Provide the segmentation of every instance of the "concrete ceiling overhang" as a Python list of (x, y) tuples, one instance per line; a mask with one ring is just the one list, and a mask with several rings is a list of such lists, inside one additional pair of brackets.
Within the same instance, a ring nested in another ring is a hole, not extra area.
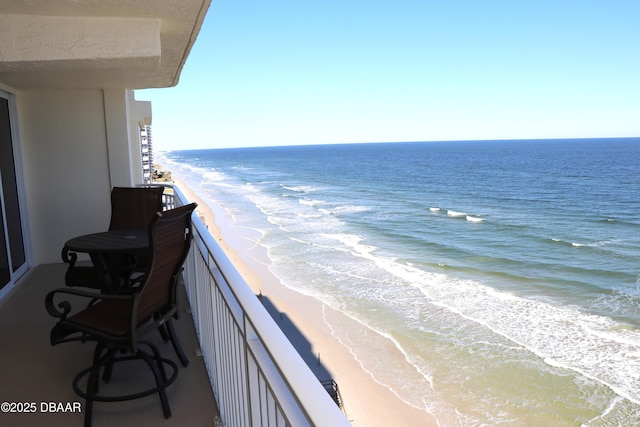
[(0, 0), (0, 83), (16, 89), (66, 89), (121, 88), (134, 89), (175, 86), (178, 82), (181, 70), (200, 29), (211, 0)]

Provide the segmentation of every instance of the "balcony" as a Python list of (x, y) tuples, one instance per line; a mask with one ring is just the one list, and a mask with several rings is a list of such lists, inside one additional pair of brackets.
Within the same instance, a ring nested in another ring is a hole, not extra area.
[[(72, 380), (80, 370), (90, 365), (94, 345), (90, 343), (66, 343), (52, 347), (49, 342), (49, 333), (56, 320), (44, 310), (44, 298), (49, 291), (63, 285), (66, 263), (41, 265), (32, 270), (22, 284), (0, 307), (0, 337), (4, 347), (0, 354), (0, 375), (3, 384), (0, 390), (0, 402), (32, 402), (36, 404), (36, 413), (0, 413), (0, 425), (13, 426), (82, 426), (84, 413), (74, 412), (43, 412), (41, 405), (48, 409), (48, 402), (67, 404), (77, 402), (84, 408), (84, 401), (75, 394), (72, 388)], [(191, 361), (186, 369), (179, 364), (179, 373), (175, 382), (167, 390), (173, 416), (168, 420), (164, 419), (157, 394), (152, 396), (126, 402), (106, 403), (94, 403), (93, 426), (184, 426), (187, 419), (191, 425), (202, 425), (213, 426), (218, 411), (202, 357), (196, 356), (197, 338), (189, 313), (182, 309), (178, 320), (174, 323), (184, 349)], [(117, 365), (110, 388), (126, 382), (126, 378), (138, 378), (141, 372), (147, 373), (145, 367), (134, 363)], [(149, 336), (155, 342), (166, 357), (177, 360), (169, 343), (163, 343), (158, 333)], [(186, 296), (181, 286), (181, 302), (186, 303)], [(139, 368), (137, 372), (129, 374), (130, 370)]]
[[(169, 420), (164, 420), (157, 395), (127, 402), (94, 404), (94, 425), (185, 425), (222, 425), (232, 427), (263, 426), (346, 426), (350, 425), (338, 406), (305, 363), (197, 216), (194, 214), (194, 238), (191, 251), (185, 265), (184, 284), (181, 288), (182, 307), (180, 319), (174, 325), (191, 362), (187, 368), (180, 367), (177, 380), (167, 391), (173, 415)], [(84, 402), (73, 393), (71, 382), (76, 373), (90, 363), (93, 345), (69, 342), (51, 348), (48, 335), (55, 321), (44, 309), (44, 297), (48, 291), (64, 283), (65, 263), (41, 265), (34, 268), (13, 294), (4, 301), (0, 309), (0, 338), (4, 345), (0, 358), (0, 375), (3, 380), (0, 402), (36, 402), (36, 413), (0, 413), (0, 425), (81, 425), (84, 414), (76, 412), (41, 412), (43, 402), (67, 403)], [(165, 201), (168, 208), (187, 202), (178, 187), (165, 193)], [(153, 334), (165, 357), (176, 358), (169, 343), (162, 343), (159, 334)], [(135, 368), (124, 365), (124, 371), (116, 370), (113, 381), (130, 378), (126, 370)]]

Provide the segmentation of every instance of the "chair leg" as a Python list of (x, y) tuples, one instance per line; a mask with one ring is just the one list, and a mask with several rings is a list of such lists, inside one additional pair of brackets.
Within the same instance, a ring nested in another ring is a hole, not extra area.
[(151, 343), (145, 343), (151, 350), (153, 354), (153, 358), (155, 359), (158, 370), (161, 374), (161, 378), (165, 384), (168, 380), (165, 367), (163, 363), (163, 359), (158, 347)]
[[(157, 393), (160, 398), (165, 419), (171, 417), (171, 412), (166, 392), (166, 388), (176, 380), (178, 372), (177, 364), (169, 359), (163, 358), (158, 349), (154, 344), (145, 341), (138, 344), (147, 346), (152, 350), (149, 354), (139, 347), (136, 352), (125, 355), (118, 355), (122, 349), (98, 343), (94, 352), (92, 365), (77, 374), (73, 382), (73, 388), (76, 394), (86, 400), (84, 426), (91, 427), (94, 401), (105, 402), (118, 402), (150, 396)], [(104, 368), (103, 377), (109, 380), (115, 363), (134, 360), (142, 359), (152, 371), (155, 382), (155, 387), (125, 395), (99, 395), (100, 371)], [(81, 389), (80, 383), (86, 376), (87, 380), (85, 391)], [(171, 376), (167, 375), (165, 364), (171, 368)]]
[(90, 427), (92, 423), (93, 401), (90, 397), (97, 395), (99, 388), (99, 376), (101, 356), (105, 346), (98, 342), (94, 351), (92, 368), (87, 381), (87, 396), (85, 400), (85, 408), (84, 427)]
[(171, 319), (168, 319), (163, 326), (165, 326), (170, 340), (173, 347), (180, 361), (184, 367), (188, 367), (189, 361), (182, 348), (179, 342), (172, 323)]
[(105, 365), (103, 374), (102, 378), (105, 383), (108, 383), (111, 379), (112, 374), (113, 372), (114, 360), (109, 360)]
[(159, 332), (163, 341), (163, 342), (167, 342), (170, 338), (166, 328), (164, 325), (161, 325), (158, 329)]
[[(99, 381), (98, 368), (93, 369), (89, 375), (87, 388), (87, 392), (88, 396), (96, 395), (98, 391)], [(92, 423), (93, 401), (90, 397), (87, 397), (85, 401), (85, 408), (84, 427), (90, 427)]]
[[(163, 341), (165, 342), (169, 340), (170, 338), (168, 333), (164, 324), (163, 324), (159, 326), (158, 330), (160, 334)], [(155, 314), (154, 317), (154, 318), (156, 321), (160, 318), (159, 314)]]
[(170, 418), (172, 414), (169, 405), (168, 399), (166, 393), (167, 377), (160, 354), (156, 347), (150, 344), (148, 344), (154, 354), (154, 358), (142, 350), (138, 350), (137, 354), (144, 360), (152, 371), (155, 379), (165, 419)]

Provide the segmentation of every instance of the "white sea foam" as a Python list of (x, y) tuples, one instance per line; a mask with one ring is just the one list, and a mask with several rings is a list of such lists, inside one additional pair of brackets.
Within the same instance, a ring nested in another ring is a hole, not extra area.
[(437, 212), (441, 211), (441, 208), (437, 207), (431, 207), (428, 209), (432, 212)]
[[(640, 404), (640, 389), (636, 386), (640, 378), (640, 331), (620, 328), (620, 324), (609, 318), (585, 313), (574, 307), (557, 307), (544, 302), (527, 299), (493, 289), (475, 281), (455, 279), (436, 273), (429, 273), (377, 255), (377, 248), (364, 243), (362, 236), (346, 234), (333, 234), (326, 236), (343, 243), (352, 250), (354, 255), (373, 261), (377, 266), (418, 287), (429, 301), (480, 325), (526, 348), (539, 356), (550, 365), (577, 372), (601, 383), (633, 402)], [(607, 359), (606, 364), (600, 362)]]
[(218, 171), (208, 171), (210, 172), (203, 173), (202, 176), (205, 181), (212, 182), (219, 182), (225, 180), (226, 177), (225, 174)]
[(601, 240), (596, 242), (588, 243), (582, 243), (572, 242), (571, 245), (575, 247), (590, 247), (597, 248), (609, 245), (613, 243), (620, 242), (616, 240)]
[(447, 215), (454, 217), (465, 217), (468, 215), (465, 213), (452, 210), (448, 210), (447, 213)]
[(320, 205), (326, 203), (322, 200), (312, 199), (303, 198), (305, 199), (299, 199), (298, 202), (303, 205), (310, 206), (315, 206)]
[(293, 192), (302, 193), (308, 193), (313, 192), (319, 190), (319, 188), (317, 187), (305, 185), (293, 186), (289, 186), (282, 184), (281, 187), (285, 189)]
[(317, 213), (310, 213), (302, 212), (298, 212), (297, 215), (300, 218), (307, 219), (311, 219), (318, 220), (322, 218), (322, 215)]
[[(486, 326), (495, 332), (527, 348), (537, 354), (550, 364), (575, 371), (606, 385), (628, 399), (640, 404), (640, 391), (636, 386), (640, 373), (640, 335), (639, 331), (620, 330), (617, 323), (607, 318), (583, 313), (574, 308), (557, 307), (503, 293), (471, 281), (458, 281), (455, 286), (442, 287), (422, 286), (424, 294), (437, 304), (455, 312), (468, 319)], [(606, 365), (600, 362), (607, 359)]]
[(551, 241), (565, 245), (566, 245), (574, 247), (592, 247), (599, 246), (599, 244), (597, 243), (585, 243), (573, 242), (557, 238), (550, 238)]
[(344, 244), (353, 250), (354, 255), (362, 256), (367, 255), (376, 250), (377, 248), (373, 246), (369, 245), (365, 245), (361, 243), (364, 239), (363, 237), (358, 235), (345, 233), (327, 234), (326, 233), (321, 235), (330, 239), (336, 240)]
[(588, 426), (593, 425), (596, 421), (604, 419), (614, 410), (615, 406), (619, 404), (623, 399), (619, 396), (617, 396), (613, 398), (609, 404), (602, 413), (588, 421), (585, 426)]
[(341, 206), (336, 206), (332, 208), (321, 208), (317, 210), (328, 215), (332, 215), (347, 214), (365, 212), (371, 209), (365, 206), (351, 205), (345, 205)]
[(478, 223), (479, 222), (483, 222), (484, 220), (483, 218), (470, 216), (471, 215), (467, 215), (466, 218), (466, 220), (470, 222), (474, 222)]
[(333, 210), (334, 213), (356, 213), (365, 212), (370, 210), (370, 208), (366, 206), (356, 205), (344, 205), (340, 206), (336, 206)]

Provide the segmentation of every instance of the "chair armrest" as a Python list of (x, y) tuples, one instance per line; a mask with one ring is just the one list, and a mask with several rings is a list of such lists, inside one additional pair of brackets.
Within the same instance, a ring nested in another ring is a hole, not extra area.
[(69, 268), (73, 267), (75, 264), (77, 260), (77, 253), (70, 251), (65, 245), (62, 250), (61, 254), (63, 262), (69, 264)]
[(71, 311), (71, 304), (68, 300), (64, 300), (55, 305), (54, 300), (55, 296), (59, 294), (63, 294), (76, 296), (93, 300), (131, 300), (135, 299), (137, 295), (136, 293), (128, 294), (105, 294), (95, 291), (85, 289), (67, 288), (57, 288), (48, 293), (45, 298), (45, 306), (48, 313), (52, 316), (58, 318), (66, 319), (66, 317)]

